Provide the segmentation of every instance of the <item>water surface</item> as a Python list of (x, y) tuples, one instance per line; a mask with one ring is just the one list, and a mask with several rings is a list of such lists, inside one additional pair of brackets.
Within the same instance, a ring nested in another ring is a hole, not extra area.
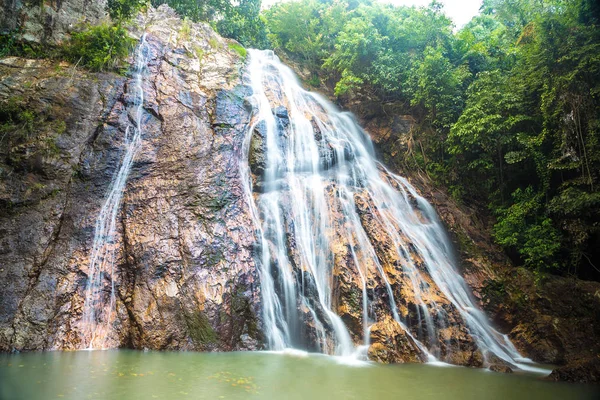
[(596, 387), (542, 381), (531, 375), (504, 375), (483, 370), (460, 367), (439, 367), (419, 364), (386, 366), (376, 364), (346, 365), (334, 357), (319, 355), (304, 356), (266, 353), (197, 353), (145, 352), (121, 350), (35, 353), (15, 355), (0, 355), (0, 400), (73, 399), (296, 399), (324, 400), (345, 399), (461, 399), (528, 399), (597, 399), (600, 393)]

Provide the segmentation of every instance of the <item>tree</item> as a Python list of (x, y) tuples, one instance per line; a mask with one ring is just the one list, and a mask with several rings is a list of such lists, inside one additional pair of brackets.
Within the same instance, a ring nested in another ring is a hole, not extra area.
[(487, 209), (496, 216), (495, 237), (516, 262), (539, 271), (551, 269), (555, 271), (600, 279), (600, 267), (593, 261), (600, 258), (600, 31), (600, 4), (592, 0), (484, 0), (480, 14), (456, 34), (440, 3), (433, 2), (427, 7), (397, 7), (364, 0), (300, 0), (277, 5), (264, 13), (272, 41), (276, 47), (324, 78), (342, 101), (393, 102), (394, 112), (412, 114), (419, 122), (408, 140), (421, 151), (411, 153), (410, 166), (424, 169), (437, 184), (446, 185), (457, 198)]
[(186, 17), (193, 21), (203, 21), (211, 23), (221, 35), (230, 38), (236, 39), (245, 46), (268, 47), (268, 43), (266, 29), (264, 23), (260, 17), (260, 12), (261, 0), (241, 0), (237, 1), (231, 0), (150, 0), (154, 6), (158, 6), (162, 4), (167, 4), (179, 13), (182, 17)]
[(137, 13), (143, 6), (147, 4), (147, 0), (108, 0), (106, 8), (111, 18), (119, 23), (124, 20), (130, 19), (133, 15)]

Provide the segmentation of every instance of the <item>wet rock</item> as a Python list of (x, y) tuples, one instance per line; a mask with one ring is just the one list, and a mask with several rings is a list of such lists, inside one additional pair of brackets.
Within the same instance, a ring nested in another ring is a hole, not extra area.
[(266, 150), (266, 121), (260, 121), (256, 126), (253, 131), (250, 143), (249, 156), (249, 164), (252, 173), (258, 177), (262, 176), (266, 168), (267, 157)]
[[(149, 52), (148, 76), (144, 78), (143, 139), (127, 182), (117, 220), (114, 271), (106, 276), (106, 295), (110, 295), (110, 276), (114, 277), (116, 304), (105, 341), (105, 347), (212, 350), (257, 349), (262, 345), (257, 277), (252, 251), (253, 229), (242, 195), (244, 189), (239, 177), (239, 155), (250, 113), (244, 101), (249, 89), (241, 83), (239, 71), (242, 61), (206, 24), (195, 24), (189, 37), (180, 37), (181, 20), (166, 6), (139, 16), (135, 27), (146, 27)], [(126, 133), (131, 124), (131, 111), (135, 104), (135, 82), (114, 75), (86, 73), (67, 64), (10, 58), (0, 61), (0, 105), (11, 103), (32, 112), (33, 122), (25, 148), (18, 128), (6, 136), (14, 144), (0, 147), (0, 152), (11, 151), (11, 164), (4, 164), (5, 152), (0, 163), (0, 203), (4, 206), (0, 213), (0, 350), (76, 349), (84, 345), (82, 313), (95, 224), (109, 186), (122, 159)], [(184, 49), (204, 49), (203, 62), (196, 53)]]
[(284, 106), (279, 106), (271, 110), (276, 118), (278, 129), (279, 135), (283, 136), (288, 135), (286, 131), (290, 124), (290, 121), (288, 111)]
[(285, 126), (289, 125), (289, 117), (288, 110), (283, 106), (278, 106), (273, 109), (273, 114), (281, 120), (282, 120), (282, 124), (287, 125)]
[(556, 369), (547, 377), (548, 380), (557, 381), (562, 381), (578, 383), (596, 383), (600, 382), (600, 355), (590, 356), (590, 357), (573, 361), (567, 365)]
[(386, 363), (399, 363), (422, 362), (421, 353), (417, 345), (407, 333), (402, 328), (399, 323), (390, 317), (387, 317), (383, 320), (378, 322), (371, 326), (370, 333), (370, 340), (371, 344), (368, 350), (368, 355), (370, 360)]
[(212, 124), (222, 127), (227, 126), (237, 126), (248, 122), (249, 110), (244, 99), (252, 93), (251, 87), (240, 85), (230, 90), (222, 90), (217, 93), (216, 100), (216, 108)]
[[(419, 126), (417, 120), (411, 116), (401, 115), (406, 111), (401, 104), (374, 104), (368, 99), (358, 99), (344, 102), (344, 106), (357, 115), (362, 125), (372, 138), (378, 153), (389, 168), (406, 177), (434, 207), (439, 217), (445, 225), (457, 251), (460, 271), (478, 303), (487, 313), (501, 332), (506, 332), (521, 354), (536, 361), (562, 365), (567, 369), (574, 363), (600, 352), (599, 332), (600, 298), (600, 283), (548, 275), (540, 281), (531, 271), (513, 265), (501, 248), (495, 245), (491, 234), (494, 221), (487, 212), (472, 205), (456, 204), (445, 188), (435, 185), (420, 172), (407, 170), (403, 160), (412, 159), (414, 152), (420, 152), (418, 145)], [(470, 359), (468, 346), (459, 359), (466, 361)], [(481, 365), (481, 355), (477, 354), (473, 359), (476, 365)]]
[(313, 117), (310, 121), (314, 132), (315, 138), (315, 139), (317, 142), (321, 142), (323, 138), (322, 133), (322, 131), (317, 120)]
[[(129, 177), (117, 222), (114, 269), (116, 304), (107, 339), (108, 347), (210, 350), (260, 349), (263, 344), (255, 230), (244, 199), (244, 185), (239, 174), (246, 126), (251, 123), (250, 90), (241, 80), (242, 61), (207, 24), (195, 24), (188, 35), (181, 34), (181, 21), (166, 5), (138, 16), (130, 32), (139, 38), (146, 28), (151, 55), (144, 87), (144, 140)], [(114, 75), (85, 73), (67, 64), (10, 58), (0, 61), (0, 102), (34, 112), (29, 129), (13, 126), (0, 149), (0, 286), (0, 350), (76, 349), (82, 347), (82, 313), (96, 218), (121, 159), (135, 95), (134, 82)], [(332, 270), (331, 308), (340, 315), (356, 345), (363, 343), (365, 322), (371, 323), (369, 357), (380, 362), (419, 362), (424, 357), (412, 337), (391, 316), (390, 296), (395, 298), (398, 315), (412, 335), (433, 350), (442, 360), (461, 365), (482, 366), (484, 359), (456, 309), (434, 283), (415, 245), (399, 225), (392, 230), (382, 224), (388, 206), (377, 207), (371, 195), (357, 184), (356, 191), (344, 194), (333, 179), (327, 182), (323, 200), (331, 215), (322, 243), (330, 245), (326, 263)], [(496, 273), (506, 261), (492, 245), (486, 230), (444, 195), (421, 184), (460, 245), (464, 274), (480, 303), (493, 311), (500, 326), (510, 333), (518, 347), (538, 359), (570, 364), (555, 371), (556, 380), (596, 379), (594, 361), (573, 361), (573, 355), (597, 350), (598, 285), (557, 279), (544, 283), (540, 293), (535, 293), (530, 274), (506, 276)], [(276, 189), (283, 198), (286, 251), (299, 291), (307, 298), (304, 304), (286, 304), (299, 347), (333, 353), (332, 328), (294, 237), (294, 217), (290, 210), (290, 188), (280, 183), (265, 188), (260, 179), (266, 167), (264, 122), (257, 124), (250, 142), (249, 160), (258, 198)], [(412, 121), (409, 117), (393, 117), (391, 131), (373, 131), (388, 160), (398, 159), (397, 152), (413, 152)], [(314, 118), (310, 119), (324, 171), (356, 157), (348, 143), (335, 148), (322, 141), (327, 127)], [(58, 21), (48, 35), (27, 24), (24, 31), (31, 41), (59, 41), (68, 34)], [(289, 133), (290, 117), (285, 104), (272, 108), (280, 138)], [(349, 230), (348, 216), (339, 200), (354, 204), (362, 231)], [(13, 1), (0, 17), (14, 22), (22, 4)], [(510, 289), (501, 294), (489, 283), (504, 279)], [(82, 1), (63, 1), (52, 7), (65, 9)], [(489, 369), (505, 370), (509, 367), (494, 360)], [(367, 105), (364, 117), (375, 121), (373, 108)], [(415, 293), (411, 278), (420, 277), (419, 293)], [(427, 222), (426, 212), (420, 211), (416, 220)], [(418, 210), (419, 204), (412, 195), (408, 204)], [(363, 233), (372, 248), (361, 247)], [(275, 284), (281, 292), (281, 276), (275, 276)], [(273, 240), (274, 232), (264, 232), (268, 240)], [(431, 321), (422, 320), (425, 310)], [(428, 332), (431, 322), (438, 329)]]
[(72, 285), (76, 277), (70, 277), (66, 267), (69, 250), (67, 243), (58, 238), (71, 234), (73, 242), (80, 239), (88, 232), (74, 231), (72, 218), (68, 211), (72, 206), (72, 180), (80, 174), (80, 160), (97, 131), (98, 123), (115, 104), (124, 79), (111, 74), (93, 74), (70, 70), (69, 65), (38, 60), (25, 60), (17, 58), (6, 58), (0, 61), (0, 79), (4, 83), (0, 89), (0, 108), (6, 113), (27, 114), (28, 126), (23, 128), (23, 120), (7, 129), (0, 148), (0, 270), (0, 350), (29, 350), (45, 348), (52, 339), (47, 332), (53, 331), (53, 319), (63, 304), (60, 295), (64, 288)]
[(320, 142), (318, 145), (320, 166), (324, 170), (328, 170), (333, 168), (338, 162), (338, 157), (336, 152), (331, 144), (324, 142)]
[(502, 373), (513, 373), (513, 371), (509, 366), (501, 364), (493, 364), (488, 368), (492, 371)]

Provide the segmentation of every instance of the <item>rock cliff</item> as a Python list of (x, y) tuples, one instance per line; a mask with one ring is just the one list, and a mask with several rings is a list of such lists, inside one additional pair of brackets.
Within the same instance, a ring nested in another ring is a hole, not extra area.
[(0, 33), (7, 32), (16, 32), (19, 39), (38, 44), (55, 45), (64, 42), (74, 30), (78, 29), (85, 24), (95, 25), (107, 18), (105, 10), (106, 0), (47, 0), (43, 1), (5, 0), (0, 0)]
[[(195, 25), (191, 30), (181, 30), (181, 20), (165, 6), (139, 17), (135, 24), (140, 33), (145, 30), (150, 54), (148, 79), (144, 81), (143, 130), (142, 147), (135, 160), (125, 190), (118, 220), (117, 260), (113, 278), (116, 285), (116, 318), (105, 346), (163, 349), (228, 350), (259, 347), (258, 295), (252, 251), (253, 232), (241, 197), (237, 163), (249, 110), (242, 104), (248, 91), (239, 84), (243, 59), (206, 25)], [(124, 138), (129, 125), (134, 101), (132, 77), (88, 73), (64, 63), (7, 58), (0, 62), (0, 102), (2, 109), (0, 252), (0, 348), (4, 350), (79, 349), (82, 345), (81, 317), (95, 221), (123, 153)]]

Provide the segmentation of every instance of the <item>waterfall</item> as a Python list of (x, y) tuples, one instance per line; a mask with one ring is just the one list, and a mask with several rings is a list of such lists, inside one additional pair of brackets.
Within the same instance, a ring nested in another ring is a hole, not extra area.
[(144, 98), (143, 81), (147, 67), (149, 51), (145, 33), (137, 49), (135, 57), (136, 63), (134, 69), (134, 85), (133, 124), (126, 127), (124, 142), (125, 147), (123, 156), (116, 174), (110, 184), (105, 200), (96, 220), (94, 238), (90, 258), (88, 277), (86, 285), (83, 315), (84, 340), (82, 346), (88, 349), (103, 349), (116, 313), (115, 290), (115, 268), (117, 244), (116, 233), (117, 216), (119, 212), (125, 186), (135, 157), (141, 146), (142, 138), (142, 121)]
[[(246, 75), (254, 93), (248, 98), (254, 110), (243, 148), (249, 162), (241, 165), (241, 173), (246, 181), (245, 194), (256, 230), (257, 244), (256, 256), (260, 275), (263, 329), (270, 349), (298, 348), (345, 356), (361, 353), (369, 344), (369, 329), (381, 314), (374, 311), (374, 284), (381, 288), (379, 296), (385, 298), (387, 312), (416, 343), (424, 360), (445, 359), (440, 343), (450, 346), (440, 332), (454, 323), (449, 314), (456, 313), (488, 365), (499, 359), (515, 367), (529, 369), (509, 339), (495, 330), (475, 304), (468, 287), (456, 269), (451, 245), (433, 208), (406, 179), (392, 173), (377, 161), (370, 138), (358, 125), (350, 113), (341, 112), (321, 96), (303, 89), (291, 69), (282, 64), (272, 51), (250, 50)], [(351, 270), (358, 286), (356, 307), (360, 307), (362, 328), (352, 332), (340, 315), (336, 292), (345, 269)], [(399, 308), (399, 290), (410, 294), (415, 306), (412, 314)], [(376, 233), (366, 226), (378, 226), (382, 239), (375, 238)], [(390, 268), (394, 269), (395, 283), (390, 276)], [(347, 255), (340, 263), (340, 255)]]

